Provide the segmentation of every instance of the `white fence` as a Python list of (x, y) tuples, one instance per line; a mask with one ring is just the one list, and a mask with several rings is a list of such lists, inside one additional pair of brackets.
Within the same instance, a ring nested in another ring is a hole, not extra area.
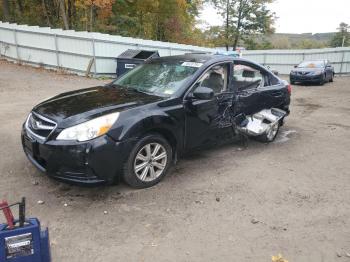
[[(98, 33), (78, 32), (71, 30), (53, 29), (45, 27), (32, 26), (4, 23), (0, 21), (0, 56), (3, 56), (10, 60), (43, 66), (48, 68), (63, 69), (81, 74), (85, 73), (92, 61), (91, 73), (95, 75), (102, 74), (102, 75), (115, 74), (116, 70), (116, 57), (127, 49), (134, 49), (157, 50), (161, 56), (182, 54), (192, 52), (213, 52), (213, 49), (187, 45), (156, 41), (138, 39)], [(297, 64), (304, 60), (321, 59), (327, 59), (334, 65), (336, 73), (350, 74), (350, 48), (329, 48), (327, 49), (291, 50), (278, 50), (244, 51), (242, 56), (247, 58), (276, 70), (281, 74), (289, 74), (290, 70)]]
[(45, 27), (32, 26), (4, 23), (0, 21), (0, 55), (10, 60), (42, 66), (50, 68), (61, 69), (74, 72), (81, 74), (85, 73), (91, 61), (93, 61), (91, 71), (94, 75), (103, 74), (101, 75), (115, 74), (116, 70), (116, 57), (127, 49), (134, 49), (157, 50), (161, 56), (182, 54), (192, 52), (212, 52), (212, 49), (188, 45), (156, 41), (138, 39), (98, 33), (83, 32), (79, 32), (71, 30), (53, 29)]
[(317, 49), (295, 50), (270, 50), (248, 51), (243, 51), (243, 57), (250, 59), (258, 63), (268, 66), (272, 69), (276, 70), (281, 74), (289, 74), (293, 67), (299, 63), (304, 60), (308, 60), (327, 59), (331, 62), (335, 69), (335, 72), (339, 74), (350, 74), (350, 48), (326, 48), (324, 49)]

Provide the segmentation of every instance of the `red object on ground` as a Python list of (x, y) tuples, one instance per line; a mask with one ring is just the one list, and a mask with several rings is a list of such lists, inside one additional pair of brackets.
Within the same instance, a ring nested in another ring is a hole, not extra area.
[(0, 202), (0, 208), (2, 208), (4, 214), (7, 222), (8, 226), (9, 229), (13, 229), (14, 227), (14, 218), (11, 210), (9, 206), (8, 208), (8, 204), (7, 201), (2, 201), (4, 202)]

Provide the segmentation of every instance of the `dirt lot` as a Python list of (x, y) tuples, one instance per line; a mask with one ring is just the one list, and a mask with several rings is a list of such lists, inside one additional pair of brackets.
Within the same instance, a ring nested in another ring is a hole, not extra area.
[[(13, 202), (26, 195), (30, 215), (39, 217), (44, 225), (50, 227), (53, 261), (271, 261), (271, 256), (280, 253), (291, 262), (332, 261), (350, 261), (350, 78), (336, 77), (335, 83), (322, 86), (293, 86), (292, 112), (275, 143), (267, 145), (251, 141), (244, 147), (238, 143), (194, 154), (180, 161), (169, 176), (157, 186), (144, 190), (133, 190), (124, 185), (108, 187), (84, 188), (66, 185), (49, 179), (34, 168), (23, 154), (20, 142), (21, 125), (31, 108), (42, 99), (60, 92), (95, 85), (101, 81), (66, 75), (15, 65), (0, 60), (0, 182), (0, 197)], [(46, 201), (43, 205), (36, 204), (40, 200)]]

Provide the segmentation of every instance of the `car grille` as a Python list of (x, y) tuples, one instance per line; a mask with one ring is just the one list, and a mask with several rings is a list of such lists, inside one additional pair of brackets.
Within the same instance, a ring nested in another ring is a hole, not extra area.
[(26, 128), (31, 134), (40, 139), (41, 139), (45, 140), (51, 133), (56, 127), (58, 125), (53, 121), (48, 119), (36, 113), (32, 112), (29, 116), (26, 122)]
[(311, 73), (309, 72), (298, 72), (299, 75), (309, 75)]

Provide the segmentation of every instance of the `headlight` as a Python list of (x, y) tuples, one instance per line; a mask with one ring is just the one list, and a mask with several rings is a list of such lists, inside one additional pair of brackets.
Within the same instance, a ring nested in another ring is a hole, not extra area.
[(102, 116), (75, 126), (70, 127), (65, 129), (58, 135), (57, 140), (69, 140), (86, 141), (97, 137), (107, 133), (112, 126), (117, 120), (119, 116), (119, 112), (114, 113)]

